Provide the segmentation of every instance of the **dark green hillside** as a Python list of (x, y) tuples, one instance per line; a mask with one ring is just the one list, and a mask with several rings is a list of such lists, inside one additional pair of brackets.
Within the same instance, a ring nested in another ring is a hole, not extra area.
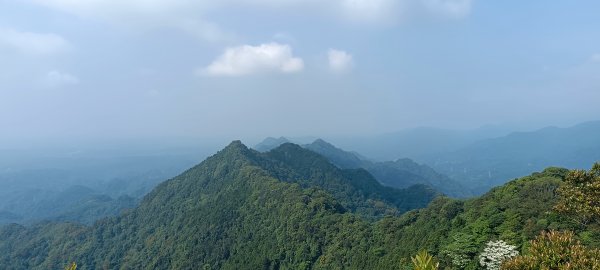
[(324, 157), (294, 144), (287, 143), (261, 156), (267, 157), (263, 160), (263, 166), (277, 178), (283, 181), (299, 183), (303, 188), (318, 187), (323, 189), (333, 195), (335, 199), (347, 208), (369, 217), (374, 217), (397, 212), (402, 213), (412, 209), (425, 207), (437, 194), (431, 189), (422, 185), (417, 185), (407, 189), (396, 189), (382, 186), (365, 169), (340, 169), (333, 165)]
[(303, 145), (303, 147), (320, 154), (327, 158), (330, 162), (341, 168), (352, 169), (363, 168), (373, 175), (380, 183), (386, 186), (403, 189), (415, 185), (426, 185), (448, 196), (458, 198), (464, 198), (472, 196), (468, 188), (463, 187), (462, 185), (446, 176), (437, 172), (427, 165), (419, 164), (408, 158), (398, 159), (395, 161), (377, 162), (373, 162), (363, 157), (356, 153), (342, 150), (323, 140), (319, 139), (310, 144)]
[(326, 162), (324, 158), (294, 144), (286, 144), (268, 153), (261, 153), (247, 148), (239, 142), (233, 142), (228, 147), (177, 177), (163, 183), (145, 197), (138, 207), (117, 217), (104, 219), (89, 227), (67, 223), (48, 223), (27, 227), (16, 225), (0, 227), (0, 269), (60, 269), (72, 261), (76, 261), (80, 269), (406, 269), (412, 255), (425, 248), (440, 259), (443, 266), (452, 266), (452, 258), (460, 258), (468, 269), (475, 269), (477, 257), (488, 240), (501, 239), (519, 247), (547, 228), (566, 228), (576, 231), (581, 239), (590, 246), (598, 246), (599, 231), (594, 223), (586, 227), (577, 226), (551, 210), (558, 200), (555, 192), (567, 170), (553, 168), (513, 181), (478, 198), (464, 201), (438, 197), (427, 208), (410, 211), (401, 216), (390, 215), (376, 221), (371, 220), (389, 212), (402, 211), (402, 205), (410, 201), (412, 197), (396, 198), (399, 194), (406, 195), (411, 191), (400, 191), (381, 187), (365, 170), (341, 170)]
[[(492, 190), (481, 197), (465, 201), (442, 198), (437, 199), (426, 209), (412, 211), (399, 218), (384, 219), (376, 225), (376, 230), (388, 233), (389, 237), (384, 249), (389, 250), (401, 257), (409, 256), (419, 249), (426, 249), (437, 255), (442, 261), (443, 265), (452, 265), (452, 258), (463, 258), (468, 266), (466, 269), (477, 269), (477, 256), (487, 241), (500, 239), (522, 248), (542, 230), (553, 229), (569, 229), (577, 232), (585, 244), (595, 247), (600, 246), (600, 230), (597, 225), (581, 227), (552, 210), (558, 200), (556, 189), (561, 183), (568, 170), (555, 168), (549, 168), (540, 173), (536, 173), (508, 183)], [(397, 245), (399, 240), (403, 245)]]
[[(0, 230), (1, 252), (0, 268), (33, 269), (58, 268), (70, 261), (77, 261), (81, 269), (196, 269), (204, 267), (211, 269), (316, 268), (328, 269), (341, 267), (372, 268), (378, 261), (372, 250), (375, 240), (369, 223), (359, 216), (374, 217), (389, 213), (396, 213), (414, 206), (423, 206), (436, 194), (423, 189), (430, 197), (416, 197), (418, 190), (402, 191), (382, 187), (365, 171), (341, 170), (330, 164), (322, 156), (288, 143), (265, 155), (248, 149), (239, 142), (234, 142), (224, 150), (183, 174), (160, 185), (143, 199), (139, 207), (119, 217), (102, 220), (89, 229), (61, 224), (44, 224), (29, 228), (10, 226)], [(410, 198), (396, 197), (409, 194), (419, 202), (410, 202)]]

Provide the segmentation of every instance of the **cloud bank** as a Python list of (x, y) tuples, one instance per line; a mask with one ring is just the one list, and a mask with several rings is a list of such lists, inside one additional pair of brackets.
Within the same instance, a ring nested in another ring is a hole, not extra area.
[(246, 45), (227, 48), (225, 52), (204, 69), (200, 69), (197, 73), (212, 76), (239, 76), (260, 73), (276, 72), (283, 73), (295, 73), (303, 70), (304, 66), (304, 61), (300, 58), (294, 57), (292, 49), (289, 45), (276, 43), (267, 43), (256, 46)]

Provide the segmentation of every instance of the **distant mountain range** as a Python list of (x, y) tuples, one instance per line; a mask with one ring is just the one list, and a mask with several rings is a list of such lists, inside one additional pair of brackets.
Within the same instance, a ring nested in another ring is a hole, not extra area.
[(479, 141), (454, 151), (428, 157), (426, 162), (436, 170), (447, 175), (460, 182), (463, 186), (470, 187), (477, 195), (486, 192), (492, 187), (500, 185), (512, 179), (523, 176), (550, 166), (556, 166), (574, 169), (581, 169), (586, 168), (591, 164), (600, 160), (600, 120), (581, 124), (566, 128), (549, 127), (530, 132), (517, 132), (501, 137)]
[(395, 160), (401, 158), (410, 158), (419, 162), (424, 162), (422, 159), (457, 150), (480, 140), (504, 136), (515, 130), (507, 127), (487, 125), (476, 129), (460, 130), (426, 127), (422, 127), (378, 135), (366, 136), (354, 136), (336, 137), (328, 138), (329, 141), (342, 148), (358, 152), (366, 156), (375, 161), (386, 161)]
[[(327, 158), (330, 162), (343, 169), (354, 169), (361, 168), (366, 170), (370, 173), (382, 184), (386, 186), (398, 188), (405, 188), (415, 185), (427, 185), (440, 192), (452, 197), (462, 198), (471, 196), (469, 189), (464, 187), (459, 183), (442, 174), (438, 173), (427, 165), (419, 164), (407, 158), (384, 162), (372, 162), (358, 153), (345, 151), (321, 139), (318, 139), (309, 144), (301, 145), (305, 148), (320, 154)], [(278, 138), (268, 138), (259, 144), (254, 148), (260, 151), (267, 151), (285, 143), (290, 142), (290, 140), (284, 137)]]
[[(26, 226), (14, 224), (0, 227), (0, 269), (60, 269), (74, 261), (82, 269), (412, 269), (410, 258), (420, 250), (426, 250), (438, 257), (442, 268), (455, 268), (457, 257), (461, 268), (477, 269), (480, 253), (488, 241), (502, 239), (513, 244), (520, 250), (543, 229), (566, 229), (575, 231), (586, 245), (598, 246), (599, 226), (580, 226), (551, 210), (557, 201), (556, 189), (569, 171), (552, 167), (494, 189), (481, 197), (464, 201), (442, 197), (421, 184), (403, 190), (381, 186), (365, 169), (341, 169), (319, 154), (289, 142), (264, 153), (249, 149), (237, 140), (229, 146), (178, 176), (164, 182), (144, 197), (138, 206), (115, 217), (105, 218), (89, 226), (72, 223), (48, 222)], [(328, 146), (319, 141), (315, 146)]]
[[(337, 165), (343, 167), (359, 167), (367, 169), (383, 184), (398, 187), (403, 187), (412, 183), (420, 183), (427, 184), (448, 195), (458, 197), (483, 194), (491, 188), (505, 183), (512, 179), (524, 176), (551, 166), (580, 169), (600, 160), (600, 121), (592, 121), (565, 128), (549, 127), (527, 132), (508, 132), (508, 129), (490, 126), (472, 130), (449, 130), (430, 128), (421, 128), (377, 136), (358, 138), (342, 138), (332, 139), (334, 143), (355, 151), (359, 151), (361, 155), (348, 151), (344, 154), (315, 146), (311, 149), (324, 155)], [(260, 146), (266, 149), (288, 139), (281, 138), (265, 140)], [(415, 179), (412, 175), (417, 175), (422, 179)], [(376, 162), (372, 160), (379, 160), (384, 162)]]
[(72, 186), (60, 192), (52, 192), (47, 190), (37, 189), (23, 189), (13, 193), (4, 196), (1, 201), (4, 210), (0, 210), (0, 224), (15, 223), (30, 224), (44, 220), (66, 221), (70, 221), (90, 224), (104, 217), (119, 215), (122, 210), (133, 208), (138, 204), (136, 199), (125, 195), (118, 198), (114, 199), (107, 195), (99, 193), (87, 187), (81, 186)]
[(105, 151), (87, 152), (47, 151), (0, 151), (0, 224), (15, 223), (30, 224), (42, 221), (69, 221), (90, 224), (103, 217), (118, 215), (123, 210), (135, 207), (141, 198), (157, 185), (194, 164), (194, 155), (181, 155), (172, 152), (162, 153), (126, 153)]

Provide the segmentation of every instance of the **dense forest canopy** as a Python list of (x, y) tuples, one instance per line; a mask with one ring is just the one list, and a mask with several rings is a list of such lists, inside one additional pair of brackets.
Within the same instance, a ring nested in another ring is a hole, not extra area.
[(365, 170), (341, 170), (316, 153), (288, 143), (266, 153), (257, 152), (236, 141), (215, 155), (180, 175), (161, 184), (143, 199), (140, 206), (117, 217), (104, 219), (90, 226), (59, 222), (43, 223), (31, 226), (10, 225), (0, 228), (0, 267), (10, 269), (59, 269), (76, 261), (79, 269), (324, 269), (338, 268), (361, 269), (412, 269), (411, 257), (423, 249), (433, 254), (441, 267), (479, 269), (479, 256), (490, 241), (503, 240), (522, 252), (527, 250), (529, 241), (536, 238), (542, 230), (570, 230), (586, 247), (600, 247), (600, 230), (597, 221), (581, 224), (568, 215), (553, 210), (560, 200), (557, 191), (570, 173), (564, 169), (550, 168), (496, 188), (478, 198), (463, 200), (450, 199), (418, 186), (410, 190), (401, 190), (383, 187)]

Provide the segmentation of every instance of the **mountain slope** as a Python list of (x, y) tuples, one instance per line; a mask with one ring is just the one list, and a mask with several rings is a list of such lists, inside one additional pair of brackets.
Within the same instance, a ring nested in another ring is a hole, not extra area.
[[(588, 226), (582, 226), (571, 219), (560, 215), (552, 210), (557, 202), (556, 188), (560, 186), (567, 172), (567, 169), (549, 168), (542, 172), (518, 179), (493, 189), (480, 197), (464, 201), (440, 198), (424, 209), (409, 212), (398, 219), (394, 218), (385, 219), (378, 223), (382, 230), (394, 234), (388, 236), (391, 240), (385, 244), (386, 248), (402, 256), (409, 256), (419, 249), (425, 249), (437, 255), (442, 261), (442, 265), (458, 267), (457, 262), (462, 260), (464, 269), (478, 269), (478, 256), (488, 241), (500, 239), (521, 249), (542, 230), (569, 230), (577, 232), (580, 239), (590, 247), (600, 247), (600, 224), (592, 224)], [(397, 239), (401, 239), (402, 245), (397, 246)]]
[(428, 162), (438, 171), (445, 174), (471, 188), (478, 194), (482, 194), (492, 187), (503, 184), (508, 180), (537, 171), (549, 166), (557, 166), (569, 168), (585, 168), (591, 164), (600, 160), (600, 121), (580, 124), (569, 128), (550, 127), (531, 132), (525, 132), (513, 133), (503, 137), (485, 140), (472, 144), (457, 151), (431, 158)]
[(310, 144), (302, 146), (322, 155), (328, 159), (334, 164), (341, 168), (363, 168), (373, 175), (380, 183), (386, 186), (397, 188), (407, 188), (414, 185), (427, 185), (449, 196), (453, 197), (462, 198), (471, 196), (469, 189), (464, 187), (456, 181), (444, 175), (438, 173), (427, 165), (418, 164), (410, 159), (399, 159), (395, 161), (379, 162), (372, 162), (356, 153), (344, 151), (323, 140), (319, 139)]
[[(266, 158), (262, 165), (269, 171), (275, 172), (274, 176), (281, 180), (298, 183), (304, 188), (319, 187), (331, 194), (348, 209), (355, 211), (367, 217), (375, 217), (399, 211), (401, 213), (412, 209), (425, 207), (438, 193), (423, 185), (416, 185), (406, 189), (397, 189), (383, 186), (364, 169), (340, 169), (329, 162), (325, 157), (294, 144), (286, 143), (275, 149), (264, 154)], [(382, 209), (383, 204), (388, 206)]]
[[(0, 255), (0, 268), (33, 269), (56, 269), (72, 260), (77, 261), (81, 269), (191, 269), (206, 268), (210, 269), (305, 268), (372, 268), (379, 263), (371, 251), (371, 230), (368, 222), (349, 212), (354, 211), (362, 216), (393, 214), (400, 210), (393, 205), (403, 203), (406, 199), (394, 197), (416, 192), (401, 193), (397, 190), (383, 187), (364, 171), (341, 170), (327, 162), (322, 156), (288, 143), (264, 155), (248, 149), (239, 142), (234, 142), (223, 150), (177, 177), (163, 183), (145, 197), (139, 207), (115, 218), (105, 219), (88, 228), (73, 225), (47, 223), (28, 228), (14, 225), (0, 229), (0, 249), (10, 255)], [(430, 199), (418, 198), (423, 207)], [(13, 249), (14, 243), (19, 243), (19, 249)]]
[[(551, 168), (494, 189), (482, 197), (464, 201), (438, 197), (426, 208), (408, 212), (401, 216), (388, 216), (378, 221), (368, 221), (344, 205), (352, 206), (356, 202), (335, 200), (343, 194), (353, 194), (355, 188), (369, 188), (358, 183), (343, 186), (346, 190), (333, 194), (342, 178), (326, 183), (328, 178), (353, 173), (347, 170), (333, 170), (313, 153), (290, 143), (265, 154), (250, 150), (237, 141), (228, 147), (177, 177), (163, 183), (144, 198), (139, 207), (114, 218), (105, 219), (89, 227), (66, 223), (48, 223), (27, 227), (16, 225), (0, 227), (0, 269), (57, 269), (75, 260), (82, 269), (405, 269), (411, 256), (421, 249), (427, 249), (441, 259), (442, 267), (453, 266), (452, 257), (463, 256), (470, 270), (477, 262), (477, 256), (488, 240), (502, 239), (521, 247), (541, 230), (566, 228), (576, 230), (587, 245), (599, 246), (600, 226), (585, 228), (575, 225), (550, 210), (557, 200), (555, 190), (560, 184), (567, 170)], [(380, 196), (377, 192), (362, 191), (365, 197)]]

